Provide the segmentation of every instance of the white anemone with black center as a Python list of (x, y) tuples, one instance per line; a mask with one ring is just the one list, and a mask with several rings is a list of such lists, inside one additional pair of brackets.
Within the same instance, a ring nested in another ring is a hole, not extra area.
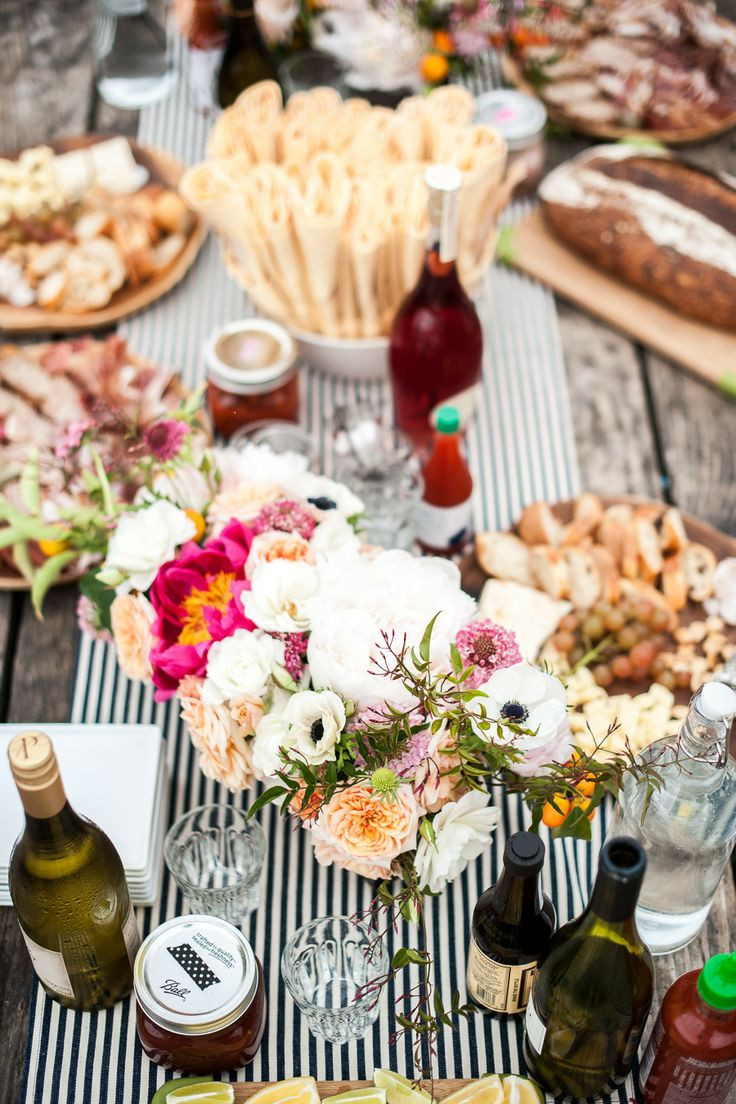
[[(546, 743), (557, 734), (566, 715), (567, 705), (565, 690), (560, 680), (524, 662), (495, 671), (487, 682), (477, 688), (483, 696), (473, 700), (470, 707), (480, 715), (481, 707), (485, 710), (486, 717), (492, 721), (510, 722), (528, 730), (528, 734), (514, 734), (507, 731), (507, 738), (520, 750), (526, 752)], [(497, 739), (495, 724), (485, 731), (479, 727), (477, 732), (492, 739)]]

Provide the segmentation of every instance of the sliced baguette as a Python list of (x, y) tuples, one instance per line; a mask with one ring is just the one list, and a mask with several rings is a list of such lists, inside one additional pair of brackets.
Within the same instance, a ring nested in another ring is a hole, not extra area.
[(664, 558), (662, 574), (662, 588), (664, 596), (670, 609), (677, 613), (687, 606), (688, 590), (682, 563), (682, 557), (678, 551)]
[(529, 586), (535, 586), (535, 578), (531, 569), (529, 547), (518, 537), (511, 533), (486, 531), (476, 534), (476, 556), (483, 570), (489, 575), (499, 579), (513, 581)]
[(590, 550), (599, 572), (601, 583), (601, 599), (614, 605), (618, 602), (620, 595), (620, 581), (619, 572), (614, 558), (611, 552), (603, 545), (594, 545)]
[(597, 531), (597, 538), (600, 544), (606, 547), (613, 557), (616, 564), (621, 567), (627, 528), (632, 517), (632, 508), (626, 504), (619, 504), (610, 507), (605, 510)]
[(518, 524), (519, 534), (528, 545), (547, 545), (556, 546), (560, 541), (563, 528), (562, 524), (554, 514), (548, 502), (540, 501), (527, 506), (524, 510)]
[(681, 552), (688, 546), (689, 541), (680, 511), (675, 507), (671, 507), (665, 511), (662, 520), (660, 541), (663, 552)]
[(707, 547), (698, 543), (690, 543), (682, 553), (682, 563), (689, 596), (693, 601), (702, 602), (713, 595), (714, 577), (717, 562), (714, 553)]
[(649, 583), (641, 579), (633, 579), (621, 578), (620, 585), (622, 598), (630, 598), (634, 599), (641, 598), (645, 599), (666, 613), (669, 619), (667, 629), (672, 630), (676, 627), (678, 619), (675, 613), (668, 604), (663, 593)]
[(570, 582), (568, 565), (562, 550), (546, 545), (537, 545), (531, 549), (530, 564), (535, 581), (549, 596), (556, 600), (567, 598), (570, 593)]
[(579, 496), (575, 501), (572, 521), (564, 527), (561, 540), (563, 546), (577, 545), (592, 534), (599, 524), (603, 515), (603, 508), (600, 498), (595, 494), (588, 492)]
[(588, 609), (594, 605), (601, 595), (602, 587), (602, 581), (599, 569), (595, 559), (589, 550), (572, 547), (565, 550), (565, 557), (569, 571), (570, 586), (569, 597), (576, 609)]
[(641, 516), (635, 516), (633, 524), (636, 535), (639, 563), (639, 576), (648, 582), (653, 582), (658, 576), (662, 569), (662, 557), (659, 536), (653, 522), (649, 518)]

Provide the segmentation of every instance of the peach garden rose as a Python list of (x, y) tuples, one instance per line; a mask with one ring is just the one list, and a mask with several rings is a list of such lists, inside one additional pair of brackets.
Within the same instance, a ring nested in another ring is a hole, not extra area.
[(410, 785), (399, 785), (394, 799), (385, 799), (369, 785), (355, 785), (337, 792), (322, 810), (316, 824), (313, 828), (316, 857), (323, 866), (335, 862), (347, 869), (371, 878), (384, 878), (392, 876), (392, 865), (399, 855), (416, 847), (419, 815), (419, 807)]
[(210, 705), (203, 700), (201, 695), (203, 680), (187, 675), (181, 682), (178, 694), (181, 707), (181, 716), (189, 731), (193, 745), (200, 753), (200, 768), (205, 776), (221, 782), (233, 792), (237, 792), (251, 785), (253, 781), (252, 750), (244, 732), (233, 718), (227, 705)]
[(150, 658), (152, 643), (151, 627), (155, 617), (155, 612), (150, 602), (144, 595), (136, 593), (119, 594), (113, 601), (110, 611), (111, 625), (119, 663), (125, 675), (131, 679), (143, 681), (151, 680), (152, 668)]

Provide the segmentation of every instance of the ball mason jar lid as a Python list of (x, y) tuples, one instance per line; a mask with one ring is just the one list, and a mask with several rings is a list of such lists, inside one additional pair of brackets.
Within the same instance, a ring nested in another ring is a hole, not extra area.
[(171, 919), (152, 931), (139, 948), (134, 965), (134, 988), (137, 1001), (144, 1013), (161, 1028), (180, 1035), (204, 1035), (220, 1031), (239, 1019), (252, 1002), (258, 987), (258, 968), (252, 948), (240, 930), (220, 918), (202, 914)]
[(492, 126), (501, 133), (506, 140), (510, 151), (527, 148), (541, 135), (547, 123), (547, 113), (541, 101), (526, 93), (511, 89), (497, 89), (480, 94), (476, 99), (476, 112), (475, 121)]
[(235, 321), (217, 329), (207, 339), (204, 352), (208, 378), (219, 387), (231, 393), (244, 395), (268, 392), (280, 386), (291, 374), (297, 355), (297, 346), (292, 336), (278, 323), (256, 318)]

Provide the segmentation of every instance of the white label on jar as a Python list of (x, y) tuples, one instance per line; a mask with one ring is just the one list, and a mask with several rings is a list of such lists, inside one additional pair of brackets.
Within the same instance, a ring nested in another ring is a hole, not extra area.
[(41, 946), (31, 939), (21, 926), (20, 929), (28, 950), (35, 971), (39, 979), (50, 992), (60, 997), (74, 999), (75, 995), (62, 954)]
[(527, 1006), (525, 1021), (525, 1029), (528, 1041), (530, 1045), (537, 1055), (541, 1055), (547, 1030), (546, 1026), (537, 1012), (535, 1007), (533, 995)]
[(470, 997), (484, 1007), (494, 1011), (509, 1013), (516, 1013), (523, 1010), (527, 1005), (536, 968), (536, 960), (519, 965), (503, 964), (484, 954), (477, 945), (475, 939), (471, 937), (467, 973), (467, 986)]
[(471, 532), (472, 514), (472, 496), (460, 504), (448, 507), (432, 505), (422, 500), (417, 508), (415, 522), (417, 539), (428, 547), (443, 550), (461, 546)]
[(141, 940), (133, 906), (131, 903), (127, 917), (122, 927), (122, 933), (131, 967), (133, 965)]

